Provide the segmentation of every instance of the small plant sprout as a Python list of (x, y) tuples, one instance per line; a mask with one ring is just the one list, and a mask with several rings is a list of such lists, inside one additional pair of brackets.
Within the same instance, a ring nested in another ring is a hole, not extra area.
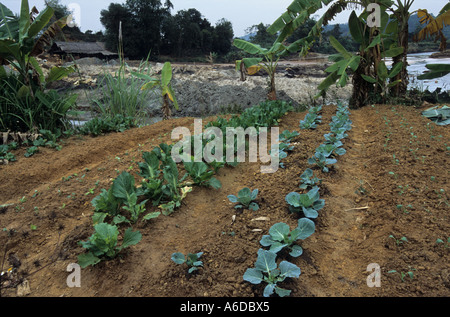
[(396, 243), (397, 246), (401, 245), (402, 244), (404, 243), (402, 242), (408, 242), (407, 238), (404, 236), (398, 239), (395, 236), (391, 235), (390, 234), (389, 238), (394, 239)]
[(289, 255), (293, 257), (298, 257), (304, 252), (301, 246), (294, 244), (298, 240), (303, 240), (307, 238), (312, 235), (315, 231), (315, 225), (313, 221), (307, 218), (302, 218), (298, 220), (298, 226), (294, 230), (290, 231), (289, 225), (282, 223), (277, 223), (272, 226), (269, 230), (269, 235), (264, 235), (260, 241), (261, 245), (266, 247), (270, 247), (270, 251), (277, 253), (286, 247), (289, 251), (290, 249)]
[(173, 253), (171, 258), (175, 263), (180, 265), (186, 263), (188, 267), (188, 273), (190, 274), (195, 271), (199, 269), (198, 268), (203, 266), (203, 262), (198, 260), (204, 252), (195, 253), (195, 254), (191, 253), (187, 254), (187, 256), (186, 257), (183, 253), (177, 252)]
[(396, 273), (400, 274), (401, 281), (403, 282), (405, 281), (405, 277), (408, 276), (410, 277), (410, 280), (412, 280), (414, 279), (414, 275), (413, 271), (415, 271), (415, 269), (411, 268), (406, 273), (402, 271), (400, 272), (399, 272), (395, 270), (391, 270), (386, 273), (392, 274), (390, 273)]
[(301, 272), (300, 268), (294, 264), (284, 260), (277, 267), (276, 258), (276, 253), (262, 249), (258, 249), (258, 257), (255, 263), (255, 268), (248, 268), (244, 274), (243, 278), (244, 280), (256, 285), (262, 282), (267, 283), (263, 293), (263, 297), (268, 297), (275, 293), (281, 297), (289, 296), (292, 291), (281, 288), (276, 284), (282, 282), (287, 278), (297, 278), (300, 276)]
[(447, 242), (443, 242), (445, 241), (439, 238), (436, 240), (436, 244), (438, 245), (443, 244), (445, 248), (449, 248), (450, 246), (450, 237), (448, 237), (446, 241)]
[(258, 189), (254, 189), (253, 192), (250, 188), (245, 187), (238, 192), (238, 196), (233, 195), (229, 195), (227, 196), (230, 202), (235, 203), (240, 203), (236, 205), (235, 206), (236, 209), (241, 208), (251, 209), (255, 211), (259, 210), (259, 205), (255, 202), (254, 201), (257, 197), (258, 193)]

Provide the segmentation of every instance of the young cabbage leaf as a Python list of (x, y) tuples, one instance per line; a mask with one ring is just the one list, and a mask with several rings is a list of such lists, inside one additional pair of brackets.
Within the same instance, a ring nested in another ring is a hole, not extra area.
[(118, 247), (118, 241), (119, 231), (117, 226), (101, 222), (95, 225), (94, 226), (95, 233), (86, 241), (81, 241), (78, 243), (90, 252), (85, 253), (78, 256), (78, 262), (82, 268), (84, 268), (90, 265), (94, 265), (105, 259), (110, 259), (115, 257), (119, 252), (128, 247), (136, 244), (143, 238), (139, 231), (133, 232), (131, 228), (128, 228), (125, 232), (123, 237), (122, 244)]
[(259, 205), (255, 202), (254, 201), (257, 197), (258, 193), (258, 189), (254, 189), (253, 192), (250, 188), (245, 187), (238, 192), (238, 196), (233, 195), (229, 195), (227, 196), (231, 203), (240, 203), (234, 207), (237, 208), (242, 208), (251, 209), (255, 211), (259, 210)]
[(287, 278), (297, 278), (300, 276), (301, 272), (300, 268), (294, 264), (287, 261), (282, 261), (277, 268), (276, 257), (276, 253), (262, 249), (258, 249), (258, 257), (255, 263), (255, 268), (248, 268), (244, 274), (243, 279), (253, 284), (259, 284), (263, 282), (267, 283), (263, 293), (263, 297), (269, 297), (275, 293), (281, 297), (289, 296), (292, 291), (281, 288), (276, 284), (282, 282)]
[(320, 199), (319, 191), (319, 187), (316, 186), (307, 193), (305, 194), (300, 194), (296, 192), (292, 192), (285, 196), (285, 201), (289, 204), (289, 208), (291, 212), (298, 212), (302, 211), (305, 217), (309, 218), (314, 219), (318, 217), (318, 211), (324, 207), (325, 203), (324, 199)]
[(302, 218), (298, 220), (298, 226), (294, 230), (290, 231), (289, 225), (282, 223), (277, 223), (272, 226), (269, 230), (269, 235), (264, 235), (260, 241), (261, 245), (266, 247), (270, 247), (270, 251), (277, 253), (283, 249), (286, 248), (290, 250), (289, 254), (293, 257), (298, 257), (303, 253), (303, 249), (298, 245), (294, 243), (298, 240), (303, 240), (310, 236), (314, 233), (315, 229), (315, 225), (313, 221), (307, 218)]

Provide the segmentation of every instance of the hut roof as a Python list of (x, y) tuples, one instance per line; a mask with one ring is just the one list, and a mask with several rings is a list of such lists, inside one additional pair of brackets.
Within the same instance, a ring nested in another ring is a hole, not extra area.
[(100, 42), (61, 42), (55, 41), (51, 50), (55, 53), (77, 54), (94, 55), (99, 55), (97, 54), (103, 55), (109, 57), (117, 56), (117, 53), (113, 53), (107, 50), (106, 49), (104, 43)]

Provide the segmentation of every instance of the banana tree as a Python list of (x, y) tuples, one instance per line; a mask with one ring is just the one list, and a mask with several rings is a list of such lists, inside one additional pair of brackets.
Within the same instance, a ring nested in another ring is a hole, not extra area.
[(141, 78), (147, 81), (141, 88), (141, 90), (146, 90), (150, 89), (159, 88), (161, 92), (161, 96), (163, 101), (162, 107), (163, 117), (164, 120), (170, 119), (172, 113), (170, 108), (170, 104), (173, 103), (174, 107), (179, 110), (178, 102), (176, 98), (175, 93), (171, 84), (173, 74), (172, 73), (172, 68), (170, 62), (166, 62), (163, 66), (161, 73), (161, 79), (155, 78), (148, 75), (136, 72), (131, 73), (135, 76)]
[(397, 46), (404, 48), (404, 52), (394, 57), (393, 58), (393, 67), (400, 67), (396, 65), (402, 65), (399, 73), (390, 79), (391, 83), (397, 83), (390, 86), (390, 94), (395, 97), (405, 96), (409, 82), (409, 79), (407, 67), (408, 65), (407, 58), (409, 43), (409, 19), (415, 12), (410, 11), (415, 0), (397, 0), (393, 4), (390, 9), (391, 14), (390, 19), (391, 19), (390, 26), (395, 32), (397, 39)]
[(369, 19), (372, 14), (365, 9), (375, 1), (369, 0), (294, 0), (283, 15), (272, 24), (268, 31), (273, 34), (279, 31), (280, 37), (288, 36), (309, 16), (326, 7), (324, 14), (311, 29), (308, 35), (311, 44), (302, 45), (301, 55), (305, 55), (315, 40), (321, 36), (322, 29), (340, 13), (348, 9), (357, 7), (364, 10), (358, 17), (353, 10), (349, 20), (349, 27), (353, 39), (361, 45), (357, 54), (348, 53), (334, 38), (332, 44), (339, 54), (331, 56), (331, 60), (337, 63), (326, 70), (331, 74), (319, 86), (320, 92), (318, 96), (323, 96), (328, 88), (335, 83), (339, 86), (347, 84), (349, 77), (348, 73), (352, 73), (353, 92), (349, 103), (353, 107), (358, 108), (364, 106), (368, 101), (370, 96), (377, 93), (381, 87), (373, 82), (366, 81), (363, 76), (378, 78), (377, 74), (381, 60), (386, 57), (394, 57), (403, 52), (395, 41), (395, 29), (392, 24), (389, 29), (390, 34), (380, 34), (388, 28), (389, 16), (386, 11), (394, 4), (392, 0), (380, 0), (376, 2), (380, 7), (381, 27), (369, 27)]
[(388, 88), (398, 85), (401, 81), (399, 80), (388, 83), (387, 81), (397, 76), (403, 67), (403, 63), (398, 63), (389, 71), (384, 60), (386, 57), (394, 57), (400, 55), (404, 51), (402, 47), (397, 47), (396, 36), (396, 30), (394, 22), (389, 20), (389, 16), (385, 11), (381, 11), (381, 16), (380, 27), (368, 27), (369, 12), (365, 11), (359, 17), (354, 10), (350, 15), (349, 20), (349, 27), (352, 39), (360, 45), (359, 51), (355, 54), (346, 51), (345, 49), (334, 37), (330, 36), (330, 42), (339, 54), (332, 55), (330, 59), (336, 63), (325, 70), (331, 74), (318, 86), (320, 92), (318, 96), (324, 96), (329, 87), (334, 84), (340, 87), (345, 86), (350, 78), (348, 73), (352, 73), (353, 92), (351, 97), (350, 104), (355, 107), (360, 107), (365, 105), (371, 96), (381, 95), (384, 101), (386, 97)]
[(377, 78), (369, 76), (362, 74), (361, 75), (367, 82), (378, 86), (381, 90), (380, 95), (382, 98), (382, 102), (384, 103), (386, 102), (386, 98), (390, 88), (397, 86), (401, 81), (401, 79), (394, 80), (395, 77), (401, 72), (403, 67), (403, 63), (399, 62), (393, 65), (393, 67), (389, 70), (384, 61), (381, 61), (378, 65), (377, 74)]
[(417, 12), (419, 18), (420, 23), (426, 25), (423, 29), (414, 36), (414, 41), (421, 41), (429, 37), (433, 37), (434, 36), (436, 40), (440, 40), (440, 50), (442, 51), (446, 49), (446, 39), (443, 32), (444, 27), (450, 25), (450, 1), (442, 8), (437, 17), (433, 17), (426, 9), (422, 9)]
[(258, 57), (244, 58), (241, 60), (236, 61), (236, 69), (241, 70), (241, 74), (245, 69), (250, 76), (262, 68), (269, 76), (268, 83), (269, 89), (266, 97), (270, 100), (276, 100), (277, 98), (276, 91), (275, 76), (278, 63), (281, 56), (287, 52), (287, 47), (276, 41), (270, 49), (264, 48), (259, 45), (240, 39), (234, 39), (233, 45), (242, 50)]
[[(0, 65), (10, 65), (20, 74), (20, 80), (25, 84), (24, 88), (30, 95), (34, 95), (32, 87), (36, 84), (38, 88), (46, 88), (50, 82), (61, 79), (76, 70), (71, 67), (56, 67), (52, 68), (49, 74), (45, 76), (35, 57), (44, 52), (46, 46), (50, 45), (52, 40), (56, 34), (66, 25), (68, 18), (65, 17), (55, 22), (46, 28), (54, 14), (54, 10), (48, 6), (40, 13), (35, 7), (30, 11), (28, 0), (22, 0), (19, 18), (13, 12), (0, 2)], [(3, 70), (0, 75), (4, 75)]]

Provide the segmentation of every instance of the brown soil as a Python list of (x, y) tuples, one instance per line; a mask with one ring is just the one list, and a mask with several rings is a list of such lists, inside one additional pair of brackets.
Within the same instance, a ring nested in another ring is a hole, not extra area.
[[(2, 296), (17, 296), (17, 283), (25, 279), (29, 282), (31, 292), (28, 296), (57, 297), (61, 296), (100, 297), (132, 296), (137, 297), (262, 297), (262, 286), (253, 286), (241, 278), (248, 267), (253, 267), (261, 238), (274, 223), (284, 222), (295, 228), (297, 218), (288, 212), (285, 196), (292, 191), (299, 191), (299, 177), (308, 166), (307, 161), (329, 130), (329, 123), (337, 108), (327, 105), (323, 111), (323, 121), (316, 130), (300, 130), (298, 124), (306, 113), (291, 113), (281, 121), (280, 130), (297, 130), (301, 134), (294, 139), (295, 149), (284, 161), (286, 167), (273, 174), (261, 174), (258, 163), (243, 163), (234, 168), (228, 167), (219, 171), (218, 177), (223, 184), (220, 190), (196, 187), (173, 214), (137, 224), (134, 228), (143, 234), (142, 242), (124, 251), (124, 256), (81, 270), (81, 288), (69, 288), (66, 283), (68, 265), (77, 261), (77, 256), (84, 251), (77, 242), (86, 240), (93, 232), (91, 216), (94, 212), (90, 201), (104, 188), (108, 188), (119, 172), (130, 169), (137, 172), (137, 162), (142, 161), (142, 151), (149, 151), (162, 142), (170, 143), (170, 132), (177, 126), (193, 127), (193, 118), (176, 119), (129, 131), (97, 137), (75, 137), (66, 141), (61, 152), (45, 149), (31, 158), (23, 158), (23, 149), (16, 152), (19, 161), (0, 167), (0, 205), (13, 204), (0, 210), (0, 238), (2, 271), (14, 267), (9, 279), (3, 282)], [(291, 297), (368, 297), (389, 296), (446, 297), (450, 295), (449, 246), (435, 240), (450, 238), (448, 168), (450, 131), (448, 127), (439, 127), (420, 115), (420, 111), (410, 107), (380, 105), (352, 111), (353, 127), (344, 142), (347, 153), (338, 158), (338, 162), (330, 173), (315, 172), (322, 179), (321, 196), (326, 202), (316, 221), (316, 232), (301, 243), (305, 253), (298, 258), (287, 258), (302, 269), (299, 279), (286, 280), (282, 286), (293, 291)], [(245, 187), (259, 188), (258, 202), (261, 210), (237, 212), (226, 197)], [(170, 258), (173, 252), (201, 252), (204, 265), (196, 274), (188, 275), (185, 266), (176, 265)], [(368, 274), (367, 265), (377, 263), (381, 269), (381, 287), (367, 287)], [(258, 221), (253, 219), (263, 216), (270, 220)]]

